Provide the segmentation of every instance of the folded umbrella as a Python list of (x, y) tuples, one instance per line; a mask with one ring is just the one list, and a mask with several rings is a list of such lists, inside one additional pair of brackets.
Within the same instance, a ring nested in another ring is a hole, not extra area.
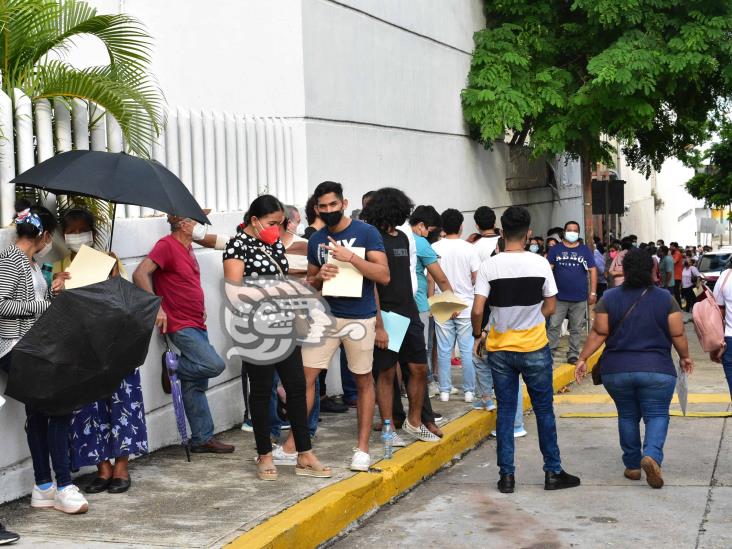
[(191, 461), (190, 454), (189, 439), (187, 431), (185, 411), (183, 403), (181, 383), (177, 376), (178, 360), (178, 355), (171, 350), (169, 345), (163, 355), (167, 374), (170, 380), (172, 400), (176, 423), (181, 440), (181, 444), (185, 450), (188, 463)]
[(122, 153), (84, 150), (73, 150), (56, 155), (16, 176), (10, 183), (42, 189), (58, 194), (73, 194), (93, 197), (116, 203), (129, 204), (147, 207), (173, 215), (191, 218), (203, 224), (210, 224), (209, 220), (190, 192), (178, 177), (158, 162)]
[(99, 283), (62, 292), (11, 351), (11, 361), (6, 394), (49, 415), (64, 415), (97, 400), (108, 398), (117, 390), (123, 379), (144, 363), (160, 302), (159, 298), (140, 289), (120, 277), (115, 277)]

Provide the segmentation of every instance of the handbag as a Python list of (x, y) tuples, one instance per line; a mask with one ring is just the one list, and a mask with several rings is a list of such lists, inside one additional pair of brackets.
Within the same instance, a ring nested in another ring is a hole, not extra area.
[[(608, 336), (608, 340), (615, 334), (617, 333), (624, 322), (636, 306), (646, 294), (650, 288), (646, 288), (625, 313), (619, 322), (611, 329), (611, 333)], [(593, 385), (602, 385), (601, 370), (602, 356), (600, 359), (593, 369), (592, 372)]]

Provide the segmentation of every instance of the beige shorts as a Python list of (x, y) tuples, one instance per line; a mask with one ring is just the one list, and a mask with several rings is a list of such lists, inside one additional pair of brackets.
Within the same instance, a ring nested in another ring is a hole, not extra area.
[(375, 317), (367, 319), (353, 319), (335, 318), (335, 331), (339, 332), (349, 324), (357, 323), (362, 325), (365, 329), (365, 336), (359, 340), (354, 340), (347, 336), (341, 337), (326, 337), (319, 344), (302, 345), (302, 351), (303, 365), (308, 368), (321, 369), (327, 369), (334, 354), (343, 343), (348, 361), (348, 369), (355, 374), (369, 374), (372, 370), (374, 345), (375, 339)]

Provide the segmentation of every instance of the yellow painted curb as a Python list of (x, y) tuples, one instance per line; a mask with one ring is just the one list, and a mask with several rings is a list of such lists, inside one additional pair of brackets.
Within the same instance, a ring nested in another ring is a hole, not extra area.
[[(377, 509), (434, 473), (456, 456), (474, 447), (495, 428), (496, 412), (471, 411), (442, 427), (444, 436), (439, 443), (416, 442), (396, 452), (391, 460), (383, 460), (373, 465), (382, 472), (360, 473), (326, 487), (253, 528), (232, 541), (227, 547), (231, 549), (288, 549), (294, 547), (299, 549), (314, 548), (337, 535), (362, 516)], [(574, 367), (565, 363), (554, 370), (554, 388), (558, 390), (574, 381)], [(596, 353), (587, 363), (590, 370), (596, 363), (600, 353)], [(531, 405), (527, 394), (523, 397), (525, 410)]]

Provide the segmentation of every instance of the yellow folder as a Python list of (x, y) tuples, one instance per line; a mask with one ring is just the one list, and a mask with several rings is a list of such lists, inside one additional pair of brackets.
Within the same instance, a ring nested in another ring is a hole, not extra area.
[(448, 290), (439, 294), (434, 295), (428, 299), (430, 309), (436, 321), (443, 323), (450, 319), (453, 313), (461, 311), (467, 307), (466, 303), (456, 296), (453, 292)]
[[(341, 297), (354, 297), (358, 298), (362, 297), (363, 276), (351, 263), (338, 261), (332, 258), (329, 253), (327, 262), (338, 267), (340, 271), (334, 278), (324, 281), (322, 289), (322, 295), (326, 296)], [(365, 248), (361, 247), (347, 248), (360, 258), (365, 259)]]
[(72, 261), (67, 270), (71, 274), (71, 278), (66, 281), (65, 286), (66, 289), (72, 289), (101, 282), (107, 279), (116, 262), (115, 258), (85, 245), (83, 245)]

